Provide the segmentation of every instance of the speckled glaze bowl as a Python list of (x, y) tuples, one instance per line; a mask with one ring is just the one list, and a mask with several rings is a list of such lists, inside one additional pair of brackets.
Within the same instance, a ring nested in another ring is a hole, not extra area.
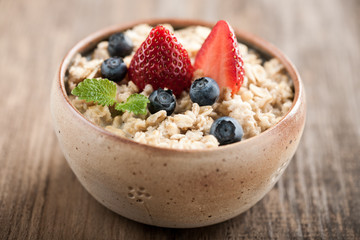
[[(54, 80), (51, 95), (51, 106), (54, 128), (62, 150), (69, 165), (81, 183), (92, 196), (102, 204), (113, 211), (129, 219), (156, 226), (181, 228), (206, 226), (224, 221), (234, 217), (245, 211), (255, 204), (273, 187), (288, 165), (297, 148), (304, 128), (306, 111), (304, 88), (297, 71), (293, 65), (282, 52), (266, 41), (242, 31), (235, 31), (239, 41), (257, 50), (265, 56), (277, 57), (283, 64), (294, 83), (295, 95), (292, 107), (279, 123), (257, 136), (237, 143), (224, 146), (211, 150), (176, 150), (150, 146), (117, 136), (88, 121), (69, 101), (64, 85), (65, 75), (72, 60), (76, 53), (90, 50), (100, 41), (116, 32), (123, 31), (140, 23), (113, 26), (90, 35), (75, 45), (64, 58)], [(145, 22), (151, 25), (169, 23), (178, 28), (194, 25), (214, 26), (210, 23), (184, 20), (160, 19)]]

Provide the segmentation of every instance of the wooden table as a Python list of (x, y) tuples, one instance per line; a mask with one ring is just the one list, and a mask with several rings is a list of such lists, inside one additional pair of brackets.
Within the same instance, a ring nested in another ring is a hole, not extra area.
[[(0, 164), (0, 239), (243, 239), (292, 239), (296, 238), (327, 239), (360, 239), (360, 69), (360, 4), (357, 0), (284, 1), (223, 1), (219, 0), (147, 1), (136, 0), (126, 1), (96, 1), (0, 0)], [(245, 213), (229, 221), (212, 226), (195, 229), (166, 229), (144, 225), (126, 219), (106, 209), (92, 198), (79, 183), (64, 159), (52, 129), (49, 106), (49, 92), (53, 77), (62, 58), (71, 46), (89, 33), (108, 25), (153, 17), (168, 17), (193, 18), (214, 21), (226, 18), (234, 27), (252, 32), (272, 42), (286, 53), (298, 68), (306, 87), (308, 106), (308, 115), (305, 131), (297, 153), (283, 176), (272, 191), (255, 206)]]

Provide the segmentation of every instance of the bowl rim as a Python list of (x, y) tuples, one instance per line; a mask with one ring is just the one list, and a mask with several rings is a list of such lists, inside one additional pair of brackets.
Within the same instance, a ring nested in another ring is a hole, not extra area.
[(76, 43), (67, 53), (61, 62), (60, 66), (57, 73), (56, 78), (57, 89), (61, 91), (61, 96), (72, 113), (80, 119), (85, 124), (91, 127), (97, 132), (115, 140), (124, 143), (134, 145), (148, 149), (155, 149), (164, 152), (179, 152), (184, 153), (207, 152), (212, 152), (242, 146), (267, 135), (271, 135), (276, 129), (286, 126), (288, 121), (298, 112), (302, 103), (301, 101), (305, 101), (303, 84), (299, 74), (295, 66), (283, 52), (269, 42), (251, 33), (233, 28), (238, 40), (246, 45), (256, 49), (260, 52), (264, 53), (272, 57), (276, 57), (282, 63), (293, 82), (294, 88), (294, 96), (292, 104), (289, 110), (277, 123), (258, 135), (238, 142), (209, 149), (182, 149), (161, 147), (138, 142), (124, 137), (119, 136), (97, 125), (84, 117), (70, 102), (65, 86), (65, 77), (69, 67), (73, 60), (74, 56), (78, 53), (85, 52), (96, 46), (101, 40), (105, 39), (114, 33), (126, 30), (140, 24), (148, 24), (152, 26), (160, 24), (170, 24), (176, 28), (198, 25), (212, 28), (216, 23), (201, 20), (189, 19), (161, 18), (135, 21), (125, 24), (116, 24), (103, 28), (92, 33)]

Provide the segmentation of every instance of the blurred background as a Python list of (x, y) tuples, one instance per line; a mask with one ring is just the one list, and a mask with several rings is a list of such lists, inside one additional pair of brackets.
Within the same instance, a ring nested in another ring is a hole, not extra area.
[[(263, 239), (318, 238), (360, 238), (360, 127), (359, 93), (360, 85), (360, 1), (321, 0), (317, 1), (273, 0), (240, 1), (236, 0), (151, 0), (147, 1), (135, 0), (62, 0), (58, 1), (40, 0), (0, 0), (0, 119), (0, 239), (204, 239), (221, 239), (258, 238)], [(52, 130), (49, 106), (50, 87), (57, 68), (67, 51), (78, 41), (93, 32), (107, 26), (152, 18), (176, 18), (197, 19), (215, 22), (220, 19), (227, 20), (235, 28), (253, 33), (271, 42), (285, 53), (296, 65), (305, 84), (308, 107), (307, 125), (297, 153), (284, 175), (272, 191), (253, 208), (236, 218), (214, 226), (197, 229), (179, 230), (156, 228), (136, 223), (114, 214), (97, 203), (82, 187), (70, 170), (60, 150)]]

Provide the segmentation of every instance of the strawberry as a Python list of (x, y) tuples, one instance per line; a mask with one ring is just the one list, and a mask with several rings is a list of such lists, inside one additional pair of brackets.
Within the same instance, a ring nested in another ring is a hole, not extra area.
[(232, 28), (226, 21), (220, 19), (214, 27), (200, 49), (196, 56), (194, 65), (195, 69), (201, 69), (205, 76), (213, 78), (218, 84), (221, 90), (226, 87), (231, 89), (233, 94), (237, 93), (243, 83), (244, 75), (243, 61), (239, 51), (236, 37)]
[(172, 32), (162, 26), (157, 26), (151, 30), (149, 35), (136, 52), (132, 59), (128, 70), (129, 78), (132, 81), (137, 85), (140, 90), (144, 88), (146, 84), (151, 84), (154, 89), (165, 88), (171, 89), (176, 96), (180, 95), (183, 90), (189, 89), (192, 79), (193, 69), (187, 52), (179, 42)]

